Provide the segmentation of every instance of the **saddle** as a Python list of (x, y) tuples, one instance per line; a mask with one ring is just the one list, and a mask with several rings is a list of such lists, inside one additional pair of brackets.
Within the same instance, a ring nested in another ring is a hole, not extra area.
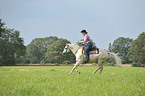
[[(99, 48), (98, 48), (95, 46), (93, 46), (91, 50), (90, 49), (89, 54), (99, 54)], [(82, 52), (84, 55), (86, 47), (82, 47)]]

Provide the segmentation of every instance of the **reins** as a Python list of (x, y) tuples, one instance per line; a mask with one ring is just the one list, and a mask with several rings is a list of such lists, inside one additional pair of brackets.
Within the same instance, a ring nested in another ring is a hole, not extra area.
[(75, 54), (75, 56), (78, 51), (80, 47), (76, 50)]

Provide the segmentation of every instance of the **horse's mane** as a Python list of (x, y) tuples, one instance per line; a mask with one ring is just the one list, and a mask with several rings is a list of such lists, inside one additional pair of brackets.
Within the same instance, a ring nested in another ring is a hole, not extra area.
[(85, 45), (79, 44), (74, 44), (77, 46), (82, 47), (87, 47)]
[(84, 47), (77, 44), (70, 44), (77, 47)]

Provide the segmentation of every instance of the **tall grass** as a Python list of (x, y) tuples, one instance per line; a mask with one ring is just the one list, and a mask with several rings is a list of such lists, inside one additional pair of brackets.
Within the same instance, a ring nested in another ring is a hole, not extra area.
[(95, 75), (91, 75), (93, 71), (98, 67), (96, 66), (79, 66), (78, 69), (81, 73), (82, 74), (78, 74), (75, 72), (70, 75), (68, 74), (72, 68), (74, 66), (10, 66), (6, 67), (2, 66), (4, 67), (0, 67), (0, 96), (145, 96), (145, 69), (143, 68), (136, 68), (132, 67), (128, 68), (110, 67), (104, 67), (104, 69), (101, 75), (100, 76), (97, 72)]

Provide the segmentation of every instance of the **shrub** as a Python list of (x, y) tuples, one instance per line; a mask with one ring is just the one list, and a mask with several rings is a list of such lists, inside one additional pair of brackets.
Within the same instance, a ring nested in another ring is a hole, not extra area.
[(66, 60), (62, 63), (65, 64), (70, 64), (70, 61), (68, 60)]

